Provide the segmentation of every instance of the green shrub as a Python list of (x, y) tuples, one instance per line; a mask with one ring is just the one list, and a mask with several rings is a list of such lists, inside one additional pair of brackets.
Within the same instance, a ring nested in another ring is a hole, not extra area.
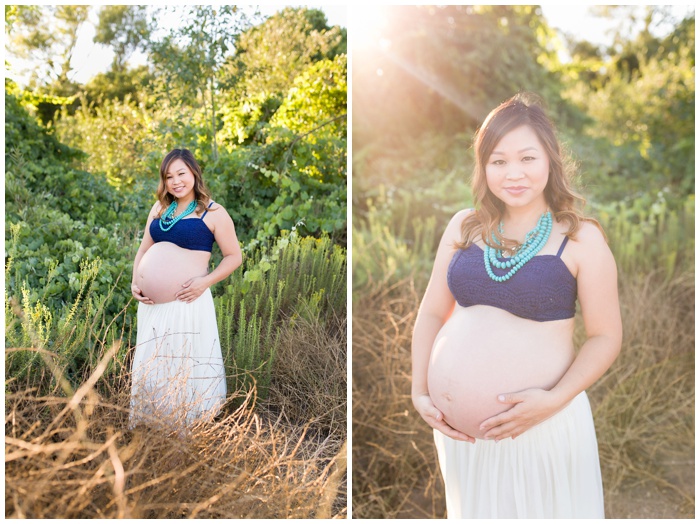
[(669, 198), (667, 193), (661, 191), (656, 194), (646, 194), (636, 198), (595, 206), (594, 213), (600, 220), (605, 231), (619, 268), (629, 274), (649, 273), (660, 268), (667, 281), (675, 275), (685, 271), (694, 271), (694, 250), (695, 212), (694, 195), (675, 201)]
[(269, 247), (252, 242), (242, 268), (232, 276), (221, 295), (215, 298), (223, 354), (229, 378), (229, 391), (246, 393), (256, 384), (259, 397), (265, 398), (271, 379), (271, 370), (275, 359), (281, 324), (292, 324), (304, 318), (323, 325), (332, 332), (334, 321), (346, 314), (346, 255), (344, 249), (332, 243), (328, 237), (319, 238), (301, 237), (293, 231), (279, 238), (274, 246)]

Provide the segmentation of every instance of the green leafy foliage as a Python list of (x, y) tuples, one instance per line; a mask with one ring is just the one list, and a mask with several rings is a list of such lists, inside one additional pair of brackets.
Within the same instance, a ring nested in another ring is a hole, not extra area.
[(597, 206), (593, 212), (600, 220), (608, 237), (609, 243), (619, 268), (627, 275), (646, 274), (659, 270), (667, 281), (684, 272), (693, 273), (695, 263), (694, 251), (695, 241), (695, 200), (694, 194), (677, 203), (668, 192), (660, 191), (655, 195), (649, 193), (634, 199), (627, 199)]
[[(240, 34), (236, 40), (236, 54), (221, 68), (221, 85), (226, 86), (225, 101), (221, 109), (222, 126), (221, 135), (223, 141), (232, 144), (266, 143), (267, 134), (266, 126), (284, 100), (295, 91), (294, 85), (315, 63), (333, 59), (339, 55), (345, 55), (346, 38), (343, 30), (337, 27), (328, 28), (324, 13), (317, 10), (286, 8), (260, 24)], [(320, 102), (312, 98), (306, 100), (317, 106)], [(342, 105), (345, 105), (346, 94), (342, 93)], [(303, 90), (307, 96), (314, 96), (306, 90)], [(332, 85), (341, 88), (336, 80)], [(344, 109), (335, 115), (345, 113)]]
[(332, 243), (328, 237), (318, 239), (300, 236), (294, 231), (282, 234), (272, 247), (253, 244), (247, 253), (242, 270), (235, 273), (221, 296), (216, 298), (217, 316), (230, 390), (245, 396), (255, 383), (259, 397), (265, 398), (271, 378), (271, 371), (277, 350), (281, 325), (298, 322), (300, 318), (314, 321), (332, 332), (334, 322), (346, 315), (346, 255), (344, 249)]
[[(694, 66), (695, 18), (686, 18), (665, 38), (653, 38), (648, 31), (641, 33), (636, 39), (625, 42), (619, 53), (610, 57), (606, 72), (593, 84), (571, 80), (567, 96), (591, 116), (590, 124), (586, 128), (586, 134), (595, 140), (596, 157), (589, 151), (581, 157), (584, 168), (591, 168), (593, 178), (597, 184), (603, 184), (602, 179), (610, 176), (611, 198), (620, 198), (620, 191), (638, 196), (648, 191), (656, 192), (667, 188), (682, 195), (693, 194), (695, 185), (695, 148), (694, 125), (695, 83)], [(633, 62), (634, 66), (620, 66)]]
[[(90, 83), (79, 96), (68, 98), (20, 90), (10, 81), (6, 82), (6, 274), (6, 344), (15, 349), (5, 358), (9, 375), (43, 389), (54, 374), (46, 371), (58, 366), (71, 384), (76, 386), (114, 340), (124, 342), (113, 371), (127, 365), (126, 354), (134, 336), (135, 307), (129, 287), (134, 254), (140, 241), (147, 211), (153, 203), (159, 165), (164, 154), (175, 146), (191, 149), (204, 168), (204, 177), (216, 199), (233, 215), (240, 241), (246, 246), (247, 262), (230, 280), (213, 289), (217, 301), (225, 300), (231, 314), (222, 318), (222, 331), (228, 332), (229, 370), (247, 389), (253, 376), (264, 393), (273, 361), (268, 350), (275, 346), (283, 318), (312, 317), (316, 326), (327, 323), (324, 308), (331, 307), (342, 317), (345, 313), (346, 171), (346, 131), (347, 66), (345, 54), (328, 61), (321, 52), (296, 75), (297, 81), (267, 105), (260, 121), (261, 139), (233, 145), (217, 156), (212, 125), (212, 106), (201, 102), (202, 90), (191, 99), (167, 98), (162, 91), (146, 92), (143, 82), (164, 80), (161, 72), (113, 70)], [(48, 103), (59, 114), (44, 118), (39, 103)], [(222, 258), (215, 248), (212, 267)], [(271, 123), (277, 111), (284, 106), (284, 113)], [(218, 115), (225, 115), (230, 108), (224, 106)]]
[[(6, 120), (5, 124), (6, 240), (5, 294), (6, 306), (6, 344), (22, 347), (31, 344), (56, 353), (55, 359), (78, 381), (87, 365), (93, 363), (98, 342), (93, 330), (96, 325), (107, 325), (117, 319), (110, 331), (111, 338), (129, 326), (135, 312), (124, 310), (130, 299), (128, 284), (140, 223), (143, 219), (138, 209), (144, 205), (138, 192), (134, 192), (129, 203), (104, 178), (72, 167), (84, 154), (61, 144), (33, 119), (20, 105), (16, 97), (6, 92)], [(17, 352), (10, 355), (9, 368), (19, 376), (31, 372), (33, 364), (42, 364), (35, 353)]]
[(138, 181), (142, 183), (147, 182), (153, 187), (153, 194), (157, 183), (157, 173), (165, 146), (163, 124), (157, 120), (161, 113), (149, 109), (143, 96), (134, 101), (128, 94), (123, 101), (115, 98), (100, 104), (88, 105), (86, 97), (82, 98), (82, 107), (71, 116), (65, 109), (55, 125), (56, 133), (66, 142), (86, 153), (81, 166), (88, 171), (105, 175), (110, 184), (116, 188), (131, 188)]

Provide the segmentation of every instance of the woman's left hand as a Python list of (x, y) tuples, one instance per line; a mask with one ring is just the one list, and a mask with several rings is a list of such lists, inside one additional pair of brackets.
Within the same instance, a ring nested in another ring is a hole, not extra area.
[(550, 417), (563, 408), (556, 400), (551, 392), (541, 389), (532, 389), (498, 395), (498, 401), (503, 404), (515, 404), (510, 409), (486, 420), (480, 425), (480, 429), (485, 431), (483, 438), (496, 441), (510, 437), (515, 438), (534, 426)]
[(189, 303), (197, 299), (208, 287), (205, 277), (195, 277), (182, 284), (182, 290), (175, 294), (176, 299)]

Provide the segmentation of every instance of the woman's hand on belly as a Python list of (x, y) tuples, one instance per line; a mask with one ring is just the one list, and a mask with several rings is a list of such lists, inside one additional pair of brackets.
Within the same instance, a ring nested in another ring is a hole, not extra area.
[(533, 388), (514, 393), (507, 393), (498, 396), (498, 401), (503, 404), (514, 404), (512, 408), (488, 419), (481, 423), (480, 428), (484, 432), (484, 438), (496, 441), (510, 437), (515, 438), (537, 424), (549, 418), (564, 407), (552, 392), (537, 388)]
[(180, 300), (187, 303), (194, 301), (209, 287), (206, 277), (195, 277), (182, 284), (183, 289), (175, 294), (177, 300)]
[(444, 421), (444, 417), (442, 413), (434, 404), (429, 394), (423, 394), (413, 396), (413, 403), (415, 408), (424, 420), (433, 428), (438, 430), (452, 439), (466, 441), (474, 443), (475, 438), (458, 431), (451, 427)]
[(140, 289), (136, 284), (132, 283), (131, 285), (131, 289), (132, 295), (137, 300), (145, 304), (149, 304), (150, 305), (155, 303), (149, 298), (142, 295), (142, 291)]

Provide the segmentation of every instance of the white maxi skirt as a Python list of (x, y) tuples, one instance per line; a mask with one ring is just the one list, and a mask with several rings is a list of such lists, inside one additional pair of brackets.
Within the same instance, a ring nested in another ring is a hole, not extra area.
[(199, 420), (207, 420), (217, 414), (226, 398), (226, 381), (213, 300), (211, 292), (208, 288), (203, 294), (191, 303), (176, 301), (152, 305), (139, 304), (137, 316), (137, 342), (132, 369), (131, 409), (130, 424), (133, 428), (139, 422), (185, 427)]
[(475, 444), (455, 440), (434, 429), (434, 438), (441, 470), (445, 485), (448, 518), (604, 518), (604, 502), (597, 442), (590, 405), (585, 391), (578, 395), (561, 411), (517, 437), (498, 441), (477, 439)]

